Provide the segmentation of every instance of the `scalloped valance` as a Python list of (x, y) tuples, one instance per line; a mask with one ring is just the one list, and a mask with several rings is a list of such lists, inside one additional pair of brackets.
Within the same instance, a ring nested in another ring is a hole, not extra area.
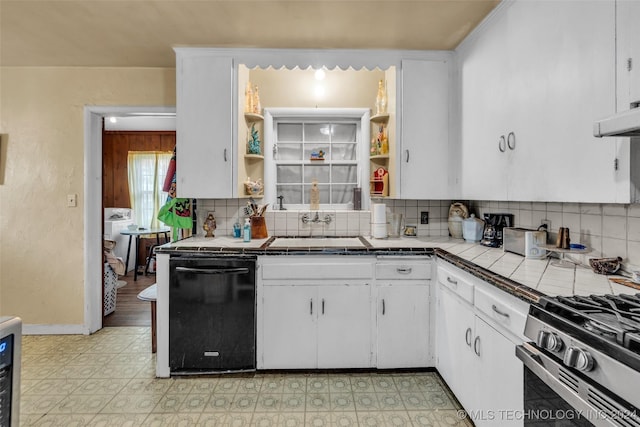
[(330, 70), (337, 68), (342, 70), (353, 69), (357, 70), (364, 69), (371, 70), (380, 69), (385, 70), (393, 66), (400, 67), (402, 59), (420, 59), (441, 58), (449, 53), (439, 51), (364, 50), (330, 49), (264, 49), (230, 48), (179, 47), (173, 49), (183, 56), (208, 54), (234, 58), (234, 62), (244, 65), (251, 69), (258, 67), (265, 69), (271, 67), (276, 69), (285, 68), (290, 70), (298, 67), (302, 69), (312, 68), (317, 69), (323, 67)]

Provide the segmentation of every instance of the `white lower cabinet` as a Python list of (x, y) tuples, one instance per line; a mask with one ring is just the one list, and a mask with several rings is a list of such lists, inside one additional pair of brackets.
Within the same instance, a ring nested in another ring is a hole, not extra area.
[(263, 294), (264, 308), (263, 319), (264, 341), (262, 347), (264, 369), (366, 368), (371, 366), (371, 336), (370, 285), (361, 283), (340, 285), (313, 285), (305, 284), (276, 286), (265, 286)]
[(430, 358), (429, 333), (429, 286), (398, 284), (378, 286), (377, 311), (377, 367), (382, 369), (420, 367), (432, 366)]
[(472, 279), (474, 289), (473, 297), (465, 298), (457, 293), (464, 286), (463, 295), (468, 295), (468, 277), (456, 275), (456, 270), (451, 267), (444, 270), (439, 267), (436, 312), (436, 366), (440, 374), (477, 426), (522, 426), (524, 384), (522, 363), (515, 355), (515, 347), (523, 330), (528, 304), (495, 288), (479, 279)]

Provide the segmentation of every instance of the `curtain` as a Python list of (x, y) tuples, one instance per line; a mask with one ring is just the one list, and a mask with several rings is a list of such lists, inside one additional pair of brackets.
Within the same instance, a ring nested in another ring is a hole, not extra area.
[(172, 153), (168, 152), (146, 151), (130, 151), (128, 154), (128, 179), (131, 205), (133, 210), (135, 221), (140, 227), (151, 228), (158, 228), (162, 226), (158, 220), (157, 215), (160, 208), (166, 202), (167, 194), (162, 189)]

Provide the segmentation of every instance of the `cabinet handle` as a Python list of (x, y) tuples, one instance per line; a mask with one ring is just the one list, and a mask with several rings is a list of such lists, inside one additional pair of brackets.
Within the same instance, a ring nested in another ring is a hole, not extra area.
[(407, 163), (409, 162), (410, 154), (408, 148), (406, 151), (405, 149), (405, 154), (406, 158), (405, 162)]
[(322, 315), (326, 314), (325, 313), (325, 301), (326, 300), (322, 299), (322, 306), (321, 311), (322, 309)]
[(386, 300), (382, 299), (382, 315), (385, 315), (386, 308), (385, 307), (385, 301)]
[(225, 147), (223, 154), (224, 161), (227, 162), (227, 150)]
[(492, 310), (499, 315), (504, 317), (508, 319), (510, 317), (509, 313), (506, 313), (502, 311), (494, 304), (492, 306)]
[(467, 345), (467, 346), (471, 347), (471, 335), (472, 331), (470, 327), (466, 329), (465, 336), (465, 341)]
[(409, 274), (412, 272), (412, 268), (408, 267), (400, 267), (396, 269), (398, 273), (405, 274)]
[(481, 337), (477, 336), (474, 341), (474, 346), (473, 344), (475, 354), (478, 356), (480, 356), (480, 345), (479, 347), (480, 342), (480, 338)]
[(498, 146), (500, 152), (505, 152), (506, 150), (506, 141), (504, 135), (502, 135), (499, 137)]
[(457, 281), (452, 279), (448, 276), (447, 277), (447, 282), (455, 286), (457, 286), (458, 282)]
[(310, 299), (310, 315), (313, 315), (313, 299)]
[(507, 145), (509, 149), (514, 150), (516, 145), (516, 139), (515, 134), (514, 132), (510, 132), (507, 137)]

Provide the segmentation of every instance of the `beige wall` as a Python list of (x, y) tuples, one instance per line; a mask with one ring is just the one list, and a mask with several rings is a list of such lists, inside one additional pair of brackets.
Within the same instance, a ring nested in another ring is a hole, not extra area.
[[(103, 106), (175, 106), (175, 70), (154, 68), (24, 68), (2, 67), (0, 71), (0, 134), (4, 134), (0, 170), (5, 172), (0, 179), (0, 315), (19, 315), (26, 324), (79, 325), (84, 324), (84, 224), (83, 213), (84, 193), (84, 107), (88, 105)], [(66, 194), (78, 194), (78, 207), (66, 208)]]

